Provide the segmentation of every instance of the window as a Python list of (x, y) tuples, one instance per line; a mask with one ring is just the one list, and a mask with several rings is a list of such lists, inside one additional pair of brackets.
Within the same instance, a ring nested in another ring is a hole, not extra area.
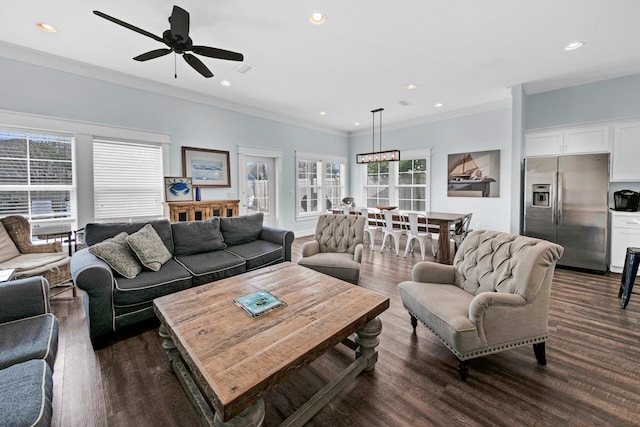
[(296, 153), (297, 175), (297, 216), (317, 215), (324, 212), (334, 206), (340, 205), (345, 194), (345, 160), (326, 155), (303, 153)]
[(424, 212), (430, 209), (430, 191), (429, 184), (430, 162), (430, 152), (423, 150), (403, 151), (402, 155), (405, 159), (398, 162), (387, 162), (371, 163), (364, 165), (365, 181), (364, 190), (367, 197), (367, 207), (373, 207), (377, 205), (388, 206), (398, 206), (399, 210), (407, 211)]
[(163, 213), (162, 201), (164, 188), (163, 179), (163, 164), (162, 149), (161, 145), (93, 139), (94, 188), (94, 218), (99, 221), (121, 221), (154, 219), (162, 217)]
[(5, 130), (0, 130), (0, 216), (21, 215), (25, 217), (36, 227), (49, 223), (64, 223), (71, 224), (75, 222), (75, 189), (73, 177), (73, 168), (74, 136), (70, 134), (61, 134), (50, 132), (22, 130)]

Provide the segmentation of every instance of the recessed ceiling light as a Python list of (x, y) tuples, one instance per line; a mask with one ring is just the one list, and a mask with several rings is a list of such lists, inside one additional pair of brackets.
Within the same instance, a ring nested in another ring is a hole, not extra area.
[(319, 114), (323, 116), (327, 114), (325, 111), (321, 111)]
[(584, 46), (585, 42), (581, 41), (576, 41), (578, 42), (573, 42), (568, 44), (564, 49), (566, 51), (570, 51), (575, 50), (583, 46)]
[(405, 88), (408, 90), (415, 90), (417, 88), (417, 84), (408, 84)]
[(55, 27), (49, 24), (43, 23), (37, 23), (36, 25), (42, 30), (46, 32), (52, 33), (56, 33), (59, 31)]
[(222, 80), (218, 83), (222, 86), (223, 86), (227, 87), (231, 85), (232, 84), (228, 81), (226, 80)]
[(438, 108), (443, 107), (444, 104), (442, 103), (437, 103), (433, 105), (435, 106), (434, 107)]
[(359, 126), (361, 124), (359, 122), (355, 122), (354, 124), (355, 126)]
[(312, 24), (316, 25), (320, 25), (324, 24), (326, 20), (326, 16), (323, 13), (319, 12), (315, 12), (310, 15), (309, 19)]

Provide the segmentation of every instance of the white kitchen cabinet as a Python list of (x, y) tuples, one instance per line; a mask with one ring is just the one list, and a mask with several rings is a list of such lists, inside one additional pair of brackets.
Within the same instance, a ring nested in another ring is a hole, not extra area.
[(533, 131), (525, 133), (525, 148), (526, 156), (564, 155), (601, 152), (610, 152), (610, 125), (598, 125), (596, 126), (572, 127), (540, 131)]
[(627, 212), (611, 211), (611, 237), (610, 260), (610, 271), (617, 273), (621, 273), (623, 269), (626, 255), (626, 251), (628, 247), (640, 247), (640, 212)]
[(527, 132), (525, 135), (525, 152), (527, 157), (535, 156), (554, 155), (558, 155), (562, 154), (563, 144), (563, 134), (562, 130), (553, 130), (551, 131), (539, 131)]
[(614, 125), (614, 137), (611, 172), (611, 181), (640, 181), (640, 169), (639, 165), (640, 153), (640, 122), (629, 122)]

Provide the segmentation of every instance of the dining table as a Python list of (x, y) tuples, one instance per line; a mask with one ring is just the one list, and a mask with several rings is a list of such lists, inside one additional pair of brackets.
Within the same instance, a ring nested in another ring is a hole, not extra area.
[(437, 225), (439, 228), (439, 236), (440, 242), (436, 258), (439, 263), (447, 264), (451, 264), (453, 260), (453, 254), (451, 254), (449, 241), (450, 229), (452, 225), (462, 221), (466, 214), (442, 212), (435, 212), (427, 211), (425, 214), (429, 224)]

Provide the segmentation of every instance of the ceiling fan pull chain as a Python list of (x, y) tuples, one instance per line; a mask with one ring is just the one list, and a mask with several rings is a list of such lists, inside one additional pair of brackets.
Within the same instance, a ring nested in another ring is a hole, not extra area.
[(174, 78), (177, 79), (177, 55), (174, 51)]

